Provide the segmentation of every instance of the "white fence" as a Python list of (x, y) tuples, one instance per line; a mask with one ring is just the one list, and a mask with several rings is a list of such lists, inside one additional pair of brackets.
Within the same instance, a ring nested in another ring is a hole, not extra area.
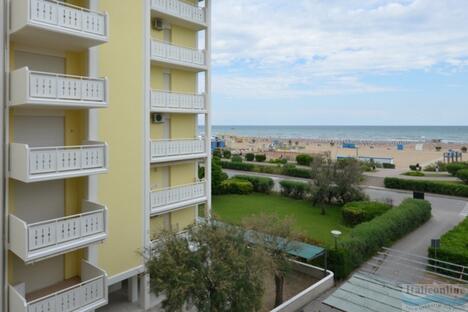
[(180, 63), (184, 63), (189, 65), (202, 66), (206, 65), (205, 51), (196, 49), (177, 46), (170, 43), (159, 41), (153, 39), (151, 43), (151, 59), (159, 59), (171, 61), (175, 61)]
[(9, 235), (10, 249), (22, 259), (25, 261), (33, 261), (39, 258), (44, 257), (63, 252), (71, 248), (75, 248), (86, 243), (92, 243), (105, 238), (107, 234), (107, 208), (102, 205), (88, 201), (84, 201), (82, 208), (84, 212), (80, 214), (37, 222), (32, 223), (28, 223), (14, 215), (9, 215)]
[(81, 265), (81, 277), (84, 281), (80, 283), (34, 300), (27, 302), (25, 298), (25, 283), (9, 287), (9, 311), (14, 312), (67, 312), (85, 308), (91, 310), (102, 305), (107, 301), (106, 280), (106, 276), (105, 272), (93, 266), (84, 260)]
[(152, 0), (151, 4), (153, 9), (187, 20), (195, 23), (204, 24), (206, 23), (206, 17), (204, 8), (202, 8), (186, 2), (178, 0)]
[(75, 146), (43, 147), (30, 147), (26, 144), (14, 143), (10, 144), (11, 169), (10, 176), (21, 181), (31, 182), (27, 180), (33, 180), (43, 178), (55, 178), (56, 176), (79, 175), (84, 175), (88, 172), (107, 170), (107, 144), (100, 142), (96, 142), (96, 144)]
[(159, 158), (164, 157), (179, 156), (195, 154), (201, 154), (206, 152), (204, 139), (184, 139), (180, 140), (174, 139), (176, 140), (156, 140), (151, 143), (151, 156), (153, 160), (157, 160)]
[(151, 91), (151, 110), (156, 111), (160, 110), (193, 111), (202, 111), (206, 109), (205, 100), (205, 95), (201, 94), (193, 94), (173, 92), (156, 90)]
[(150, 195), (151, 210), (157, 210), (165, 206), (179, 203), (183, 202), (197, 199), (206, 196), (206, 181), (202, 181), (196, 183), (185, 185), (166, 188), (152, 191)]
[(30, 5), (30, 19), (33, 21), (81, 32), (102, 36), (107, 36), (107, 18), (106, 14), (71, 5), (60, 1), (44, 0), (28, 0)]

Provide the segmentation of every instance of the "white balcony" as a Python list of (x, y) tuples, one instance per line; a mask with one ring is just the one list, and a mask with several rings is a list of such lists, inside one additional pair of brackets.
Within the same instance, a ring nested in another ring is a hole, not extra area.
[(106, 143), (100, 142), (86, 142), (87, 145), (73, 146), (45, 147), (31, 147), (27, 144), (13, 143), (10, 144), (10, 177), (26, 183), (41, 181), (60, 179), (98, 174), (107, 172), (108, 164), (108, 147)]
[(32, 292), (26, 293), (26, 286), (24, 282), (14, 286), (9, 285), (9, 312), (80, 312), (91, 311), (107, 304), (107, 274), (102, 270), (86, 261), (82, 261), (80, 277), (76, 277), (65, 280), (49, 287)]
[(198, 72), (207, 70), (205, 51), (196, 49), (178, 46), (173, 44), (153, 39), (151, 43), (151, 63), (169, 68), (173, 68), (194, 71)]
[(204, 94), (195, 94), (174, 92), (155, 90), (151, 91), (151, 111), (160, 113), (164, 112), (177, 113), (207, 113), (206, 104), (206, 98)]
[(207, 27), (205, 8), (199, 7), (193, 4), (184, 1), (178, 0), (152, 0), (151, 3), (152, 17), (157, 17), (162, 18), (171, 23), (176, 24), (196, 30), (201, 30)]
[(108, 99), (108, 83), (106, 78), (95, 78), (67, 75), (31, 71), (25, 67), (13, 71), (10, 75), (11, 95), (10, 106), (36, 107), (41, 106), (59, 108), (103, 108), (107, 107)]
[(205, 139), (176, 139), (172, 140), (156, 140), (151, 142), (151, 160), (153, 163), (158, 162), (164, 162), (185, 160), (203, 158), (207, 156), (205, 143)]
[(33, 223), (28, 223), (14, 215), (9, 215), (9, 248), (13, 252), (25, 262), (30, 262), (64, 253), (70, 251), (103, 241), (107, 236), (107, 207), (88, 201), (84, 201), (81, 214)]
[(151, 214), (154, 215), (167, 211), (189, 206), (203, 203), (207, 200), (206, 189), (206, 181), (201, 181), (196, 183), (153, 190), (150, 195)]
[(108, 41), (108, 17), (106, 13), (101, 13), (65, 3), (60, 1), (48, 0), (15, 0), (10, 2), (11, 10), (11, 23), (10, 34), (13, 41), (25, 44), (29, 46), (39, 47), (64, 51), (69, 50), (77, 51), (82, 50), (99, 45)]

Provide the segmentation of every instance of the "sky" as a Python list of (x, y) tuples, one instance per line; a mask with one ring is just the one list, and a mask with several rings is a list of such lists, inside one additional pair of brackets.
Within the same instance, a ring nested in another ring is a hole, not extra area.
[(468, 0), (214, 0), (213, 5), (213, 125), (468, 125)]

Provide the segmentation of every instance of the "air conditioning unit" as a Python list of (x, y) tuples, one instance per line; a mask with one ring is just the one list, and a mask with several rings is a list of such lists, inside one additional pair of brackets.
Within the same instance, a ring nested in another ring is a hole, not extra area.
[(153, 27), (155, 30), (160, 31), (164, 30), (164, 24), (162, 19), (158, 18), (157, 18), (154, 20)]
[(151, 116), (151, 120), (153, 124), (161, 124), (165, 122), (165, 118), (164, 118), (163, 114), (159, 113), (152, 113)]

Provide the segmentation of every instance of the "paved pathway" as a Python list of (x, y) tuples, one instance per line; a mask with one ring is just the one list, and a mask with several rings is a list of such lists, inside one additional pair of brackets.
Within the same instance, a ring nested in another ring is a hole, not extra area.
[[(423, 256), (427, 256), (427, 249), (432, 238), (438, 238), (446, 232), (451, 229), (463, 220), (468, 214), (468, 201), (460, 199), (445, 197), (434, 195), (430, 195), (425, 198), (432, 203), (432, 218), (426, 223), (411, 233), (395, 243), (391, 248)], [(409, 198), (413, 195), (409, 192), (388, 190), (377, 188), (366, 188), (365, 190), (372, 200), (377, 200), (392, 199), (395, 205), (400, 204), (404, 199)], [(304, 308), (304, 312), (319, 312), (338, 311), (320, 303), (333, 293), (334, 288), (321, 296)], [(392, 268), (384, 268), (388, 271), (396, 271)]]

